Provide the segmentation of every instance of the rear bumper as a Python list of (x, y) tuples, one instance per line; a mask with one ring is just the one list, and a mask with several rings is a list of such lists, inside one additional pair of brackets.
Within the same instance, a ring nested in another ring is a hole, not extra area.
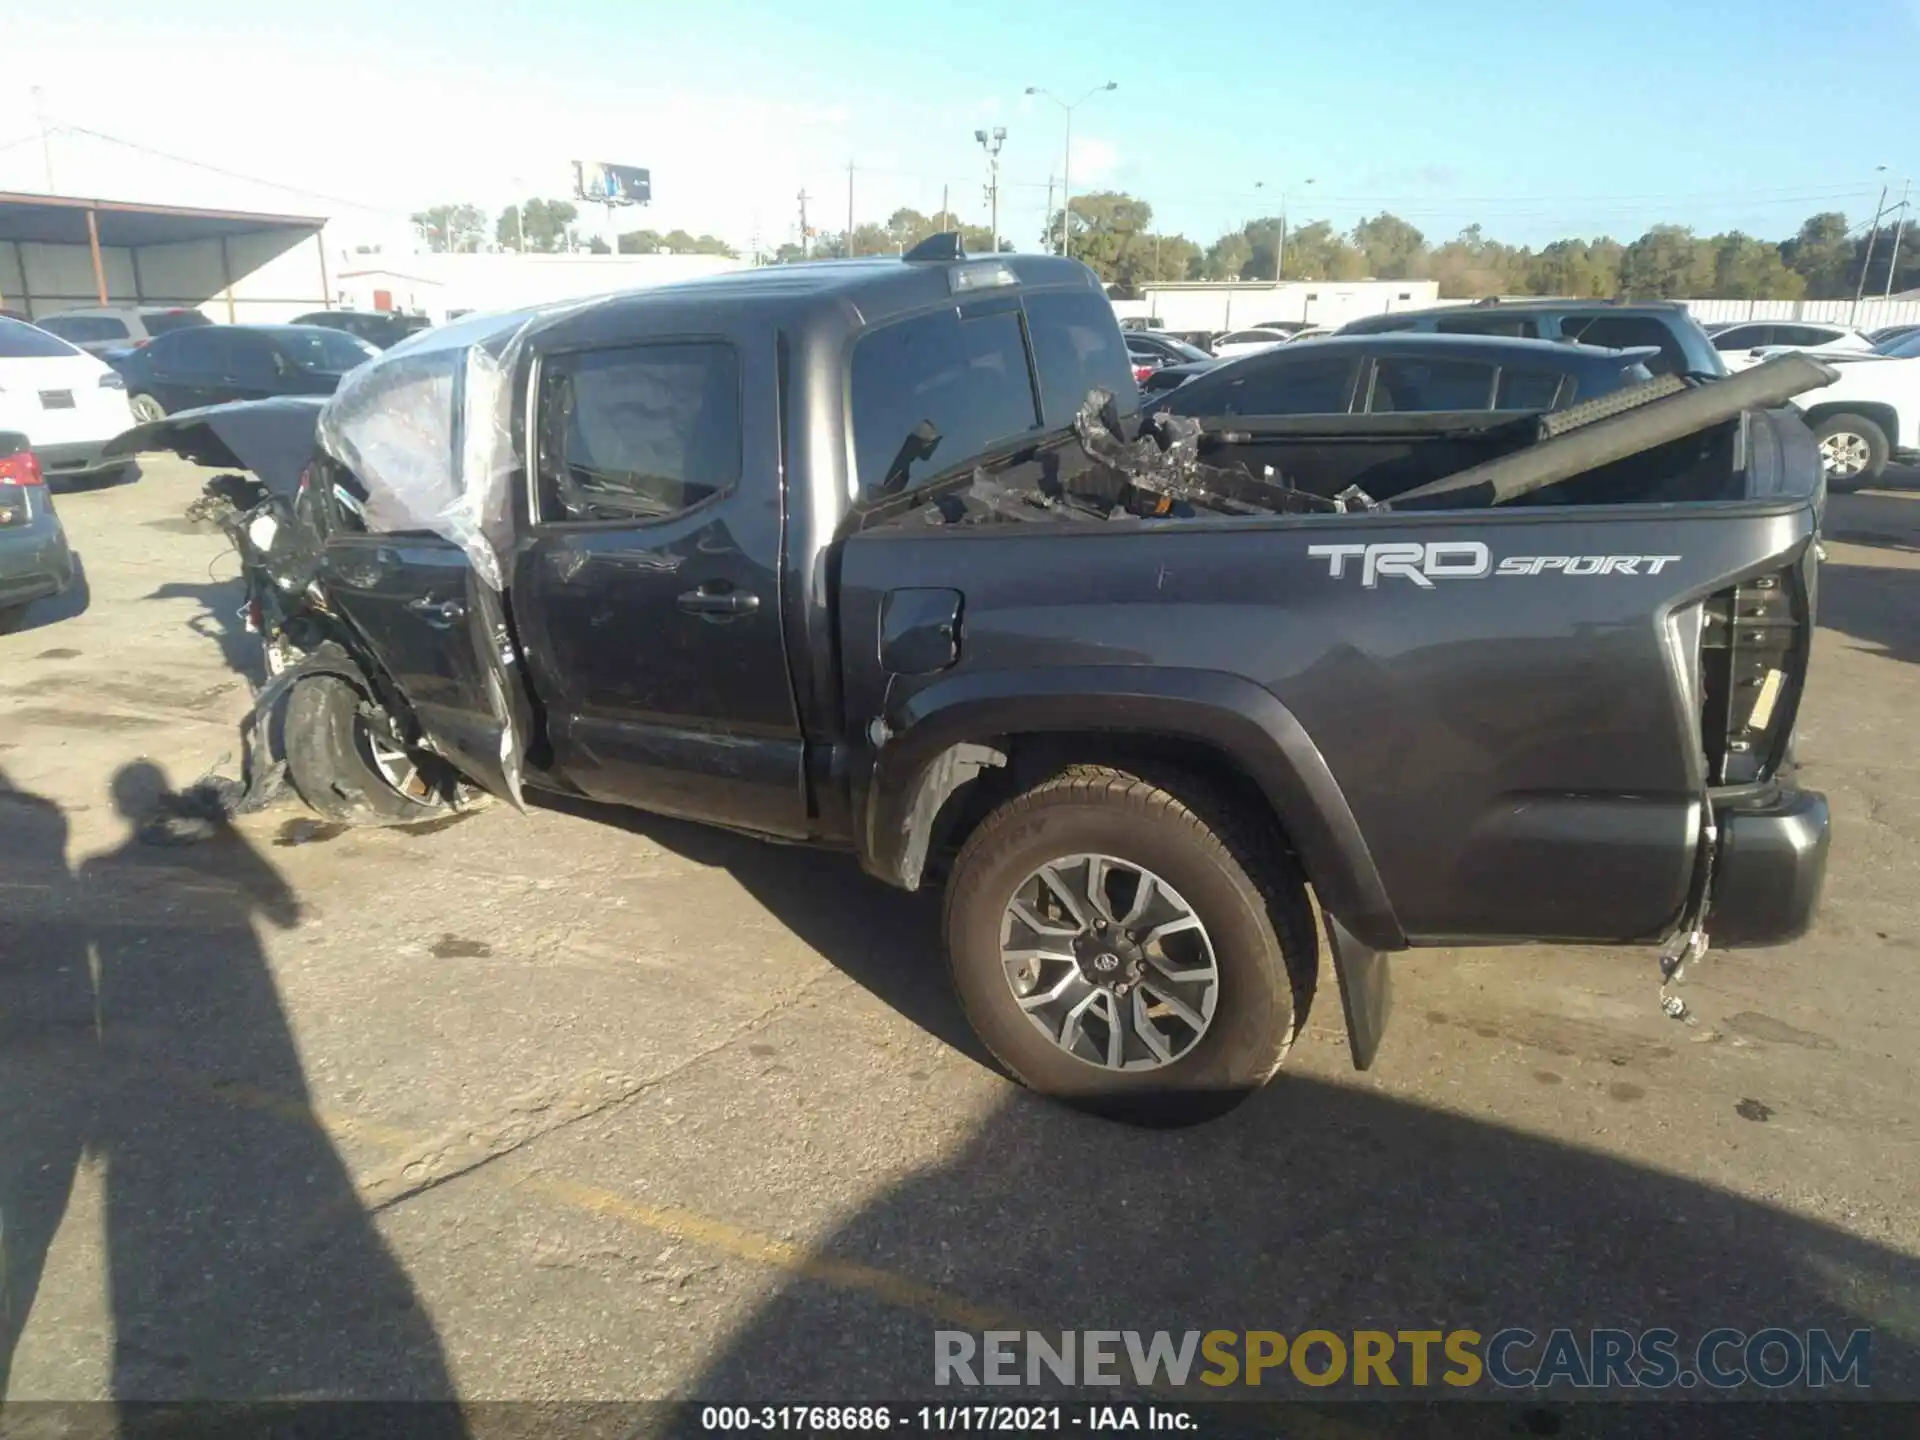
[(73, 561), (63, 534), (57, 527), (43, 528), (37, 525), (17, 530), (0, 530), (0, 607), (13, 607), (65, 592), (73, 578)]
[(1811, 926), (1823, 889), (1830, 839), (1830, 815), (1825, 795), (1812, 791), (1784, 789), (1768, 798), (1718, 809), (1714, 818), (1721, 833), (1714, 868), (1713, 898), (1706, 925), (1715, 945), (1724, 948), (1762, 947), (1787, 943), (1802, 937)]
[(118, 470), (131, 463), (126, 456), (107, 456), (103, 453), (111, 436), (100, 440), (35, 446), (34, 450), (44, 474), (56, 477), (83, 476)]

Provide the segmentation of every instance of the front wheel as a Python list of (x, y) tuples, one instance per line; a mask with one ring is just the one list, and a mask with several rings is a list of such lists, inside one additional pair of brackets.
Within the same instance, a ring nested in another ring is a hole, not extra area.
[(459, 792), (455, 780), (435, 756), (409, 750), (393, 738), (378, 709), (356, 687), (338, 676), (319, 674), (296, 681), (287, 696), (282, 728), (288, 777), (302, 800), (320, 816), (345, 824), (391, 824), (432, 819), (452, 812)]
[(1878, 478), (1887, 467), (1890, 457), (1890, 443), (1884, 431), (1875, 422), (1854, 414), (1838, 414), (1825, 417), (1812, 432), (1819, 446), (1830, 490), (1843, 492), (1856, 489)]
[(1106, 767), (1078, 767), (1003, 804), (974, 831), (956, 861), (946, 892), (945, 929), (952, 975), (969, 1022), (1005, 1068), (1034, 1090), (1119, 1119), (1164, 1126), (1198, 1123), (1226, 1112), (1267, 1081), (1283, 1061), (1311, 1000), (1317, 969), (1317, 931), (1304, 884), (1270, 819), (1194, 776), (1143, 777)]

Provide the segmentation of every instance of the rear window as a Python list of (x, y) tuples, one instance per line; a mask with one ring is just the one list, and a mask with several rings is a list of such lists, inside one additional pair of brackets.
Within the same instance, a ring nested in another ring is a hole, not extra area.
[(0, 358), (52, 358), (67, 357), (79, 353), (74, 346), (36, 326), (0, 317)]
[(739, 359), (732, 346), (716, 342), (650, 345), (559, 355), (542, 364), (539, 462), (543, 519), (582, 520), (668, 519), (734, 486), (742, 466)]
[(278, 348), (301, 370), (312, 372), (346, 371), (360, 365), (377, 353), (367, 342), (350, 333), (317, 327), (303, 331), (282, 331), (275, 337)]
[(183, 328), (208, 325), (212, 323), (204, 314), (196, 310), (180, 310), (166, 312), (146, 313), (141, 316), (141, 322), (149, 335), (159, 335)]
[(1487, 410), (1493, 398), (1495, 367), (1486, 363), (1422, 358), (1383, 358), (1377, 363), (1370, 411), (1398, 413)]
[(1028, 327), (1039, 377), (1046, 425), (1068, 425), (1092, 388), (1104, 388), (1126, 408), (1137, 393), (1127, 353), (1108, 301), (1090, 291), (1039, 292), (1025, 296)]
[[(1003, 306), (965, 316), (958, 306), (889, 324), (865, 334), (855, 345), (851, 368), (852, 413), (858, 487), (863, 500), (901, 493), (980, 456), (999, 443), (1028, 433), (1039, 425), (1018, 308)], [(907, 445), (923, 422), (932, 428), (929, 445)], [(1130, 370), (1116, 394), (1124, 396), (1131, 382)]]
[(131, 338), (124, 321), (108, 316), (67, 316), (48, 318), (39, 322), (39, 327), (55, 335), (76, 343), (89, 343)]
[(1561, 322), (1562, 338), (1593, 346), (1624, 349), (1655, 346), (1661, 353), (1647, 361), (1648, 369), (1659, 375), (1682, 373), (1688, 368), (1685, 356), (1671, 330), (1660, 322), (1645, 316), (1623, 315), (1565, 316)]

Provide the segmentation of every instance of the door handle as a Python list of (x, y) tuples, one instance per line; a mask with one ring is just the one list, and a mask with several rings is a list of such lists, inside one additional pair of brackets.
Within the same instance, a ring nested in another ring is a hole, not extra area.
[(462, 601), (453, 599), (441, 601), (428, 596), (422, 596), (407, 602), (407, 609), (420, 616), (429, 624), (439, 628), (447, 628), (466, 614), (466, 607)]
[(757, 610), (760, 602), (757, 595), (729, 587), (705, 585), (682, 594), (677, 599), (678, 608), (687, 613), (715, 616), (729, 616), (749, 614)]

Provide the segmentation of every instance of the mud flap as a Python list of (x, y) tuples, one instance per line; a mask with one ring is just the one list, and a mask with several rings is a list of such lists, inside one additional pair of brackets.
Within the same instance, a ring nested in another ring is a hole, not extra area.
[(1325, 913), (1332, 955), (1340, 992), (1353, 1065), (1357, 1071), (1371, 1068), (1391, 1014), (1392, 1002), (1388, 955), (1370, 948), (1353, 936), (1333, 914)]

